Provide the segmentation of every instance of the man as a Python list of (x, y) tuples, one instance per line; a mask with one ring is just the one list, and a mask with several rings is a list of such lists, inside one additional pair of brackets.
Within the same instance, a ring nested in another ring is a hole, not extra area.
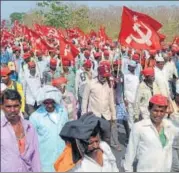
[(66, 147), (64, 151), (60, 156), (56, 162), (54, 166), (57, 172), (90, 172), (119, 172), (116, 164), (116, 160), (109, 146), (105, 141), (110, 137), (109, 133), (110, 125), (104, 120), (95, 116), (93, 113), (89, 113), (81, 117), (78, 120), (67, 123), (61, 131), (60, 135), (66, 142)]
[(92, 72), (91, 70), (92, 64), (91, 60), (87, 59), (87, 61), (86, 59), (83, 65), (83, 67), (78, 70), (77, 71), (75, 79), (76, 95), (76, 97), (78, 101), (79, 105), (78, 115), (80, 118), (81, 113), (81, 109), (82, 99), (84, 91), (84, 89), (86, 85), (86, 83), (90, 81), (91, 80), (93, 76), (92, 77)]
[(25, 110), (25, 101), (24, 92), (21, 84), (15, 81), (12, 81), (10, 78), (11, 71), (10, 71), (8, 67), (1, 67), (1, 74), (0, 72), (1, 76), (1, 80), (3, 84), (4, 83), (7, 87), (9, 89), (13, 89), (17, 91), (18, 91), (21, 96), (21, 100), (22, 98), (21, 103), (22, 103), (21, 108), (21, 112), (23, 112), (24, 114)]
[(23, 87), (26, 100), (26, 105), (25, 107), (27, 115), (30, 116), (38, 107), (36, 97), (37, 94), (42, 85), (41, 82), (40, 73), (37, 69), (36, 65), (34, 61), (32, 61), (28, 63), (28, 69), (24, 72), (24, 76)]
[(149, 102), (150, 119), (145, 119), (135, 124), (132, 128), (126, 153), (124, 163), (124, 168), (126, 172), (133, 172), (133, 164), (136, 157), (138, 161), (136, 172), (168, 172), (171, 170), (172, 162), (172, 146), (174, 138), (179, 133), (179, 129), (177, 129), (168, 119), (164, 119), (166, 112), (168, 104), (168, 100), (165, 96), (159, 95), (153, 95)]
[(98, 68), (99, 64), (102, 59), (102, 53), (101, 52), (98, 52), (94, 53), (94, 60), (92, 61), (93, 65), (93, 70), (94, 76), (95, 78), (98, 74)]
[[(176, 83), (176, 92), (175, 99), (172, 103), (174, 111), (173, 112), (170, 117), (175, 126), (178, 126), (179, 128), (179, 79)], [(179, 172), (179, 136), (176, 136), (174, 140), (173, 147), (173, 153), (172, 168), (172, 172)]]
[(156, 94), (160, 94), (159, 88), (155, 82), (155, 78), (154, 69), (152, 68), (145, 68), (142, 72), (143, 75), (145, 79), (139, 84), (136, 95), (134, 107), (134, 116), (136, 121), (138, 121), (142, 119), (145, 119), (150, 118), (150, 114), (148, 110), (148, 104), (151, 97)]
[(57, 69), (57, 60), (55, 58), (51, 58), (53, 59), (50, 59), (50, 64), (45, 70), (43, 73), (43, 81), (45, 85), (51, 85), (52, 79), (56, 78), (60, 76), (60, 71), (58, 67)]
[(132, 56), (132, 60), (136, 62), (135, 75), (139, 77), (140, 80), (141, 74), (142, 67), (140, 63), (141, 63), (140, 60), (141, 62), (140, 58), (141, 60), (140, 54), (136, 53), (135, 52)]
[(40, 73), (40, 75), (42, 83), (43, 83), (43, 73), (47, 67), (48, 65), (48, 61), (42, 57), (44, 56), (43, 55), (41, 51), (37, 51), (36, 54), (36, 62), (37, 68)]
[(98, 69), (98, 77), (93, 79), (88, 83), (87, 84), (85, 88), (82, 100), (82, 115), (85, 113), (89, 112), (93, 112), (96, 116), (101, 117), (111, 122), (113, 126), (112, 125), (111, 131), (112, 129), (111, 142), (111, 146), (115, 148), (120, 151), (120, 145), (118, 139), (118, 135), (116, 123), (116, 112), (115, 108), (114, 97), (113, 88), (110, 86), (109, 81), (109, 77), (111, 76), (109, 67), (107, 66), (99, 66)]
[(156, 64), (155, 55), (156, 57), (157, 51), (154, 49), (149, 51), (150, 57), (145, 61), (145, 65), (144, 69), (149, 67), (154, 68)]
[(130, 132), (129, 126), (127, 121), (128, 115), (124, 101), (124, 76), (121, 70), (122, 61), (120, 60), (115, 60), (113, 64), (114, 68), (113, 75), (115, 83), (114, 84), (115, 94), (116, 107), (117, 117), (118, 123), (123, 124), (124, 128), (125, 128), (126, 136), (126, 143), (128, 142), (129, 136), (129, 130)]
[(66, 108), (68, 113), (68, 117), (70, 121), (78, 119), (77, 118), (76, 102), (76, 99), (72, 92), (70, 92), (66, 90), (67, 80), (65, 77), (58, 77), (60, 78), (53, 79), (52, 82), (52, 86), (56, 87), (57, 88), (58, 88), (62, 95), (62, 102)]
[(65, 145), (64, 141), (59, 137), (59, 134), (64, 125), (68, 120), (68, 117), (67, 112), (63, 105), (61, 103), (61, 97), (60, 93), (58, 89), (47, 85), (42, 88), (41, 89), (38, 94), (37, 99), (38, 104), (41, 105), (30, 117), (30, 120), (34, 126), (37, 131), (38, 135), (39, 145), (40, 157), (42, 165), (42, 171), (45, 172), (54, 172), (54, 170), (53, 165), (58, 156), (61, 154), (64, 149)]
[(135, 75), (136, 62), (132, 60), (130, 60), (128, 64), (128, 69), (129, 73), (124, 75), (124, 98), (125, 104), (127, 108), (127, 110), (129, 114), (128, 119), (128, 123), (130, 128), (130, 130), (134, 122), (134, 106), (136, 94), (139, 83), (139, 77)]
[(165, 69), (164, 71), (164, 66), (165, 62), (163, 57), (161, 56), (156, 55), (155, 60), (156, 58), (156, 65), (154, 69), (155, 75), (155, 79), (156, 83), (158, 86), (161, 94), (167, 97), (170, 97), (170, 93), (169, 86), (166, 76), (167, 75)]
[(62, 60), (62, 62), (61, 62), (63, 66), (63, 68), (61, 72), (61, 76), (65, 77), (68, 81), (67, 84), (66, 89), (71, 92), (75, 95), (75, 74), (71, 66), (72, 65), (71, 61), (67, 60)]
[(38, 140), (36, 132), (33, 126), (27, 121), (21, 118), (20, 113), (21, 101), (21, 97), (19, 93), (17, 91), (8, 89), (4, 92), (2, 97), (3, 109), (5, 116), (1, 117), (1, 172), (40, 172), (41, 170), (40, 158), (39, 154), (38, 145)]

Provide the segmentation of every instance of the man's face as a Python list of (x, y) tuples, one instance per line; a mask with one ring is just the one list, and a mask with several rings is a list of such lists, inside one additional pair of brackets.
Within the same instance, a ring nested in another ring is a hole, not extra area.
[(51, 64), (50, 69), (54, 71), (56, 70), (56, 66), (52, 66)]
[(98, 79), (100, 83), (105, 84), (103, 83), (107, 82), (107, 78), (100, 75), (98, 75)]
[(30, 57), (24, 60), (26, 63), (30, 62), (31, 58)]
[(156, 66), (160, 69), (162, 70), (164, 66), (165, 62), (157, 62)]
[(150, 111), (150, 117), (153, 123), (156, 124), (160, 124), (162, 121), (166, 113), (167, 108), (168, 107), (164, 106), (155, 105), (155, 103)]
[(118, 65), (114, 65), (114, 67), (113, 65), (114, 71), (118, 71), (118, 67), (120, 72), (121, 68), (121, 65), (119, 63), (119, 68)]
[(41, 61), (42, 61), (42, 57), (38, 57), (38, 60)]
[(6, 117), (8, 121), (12, 122), (17, 120), (18, 118), (19, 120), (19, 116), (21, 105), (21, 103), (17, 100), (15, 100), (5, 99), (3, 105), (3, 109)]
[(64, 73), (65, 72), (69, 72), (69, 67), (67, 66), (63, 66)]
[(136, 67), (130, 66), (129, 64), (128, 69), (131, 73), (134, 73)]
[(16, 57), (19, 57), (20, 55), (20, 51), (16, 51), (15, 53)]
[(7, 85), (9, 83), (10, 77), (11, 76), (7, 75), (5, 76), (1, 76), (1, 81), (5, 84)]
[(29, 70), (32, 75), (35, 75), (36, 71), (36, 68), (34, 67), (29, 67)]
[(100, 148), (99, 143), (100, 145), (100, 140), (99, 135), (98, 135), (94, 137), (90, 137), (89, 142), (87, 149), (87, 154), (90, 154), (99, 150)]
[(155, 79), (155, 76), (147, 76), (146, 79), (149, 83), (153, 83)]
[(91, 69), (92, 68), (86, 67), (84, 67), (85, 71), (89, 72)]
[(51, 99), (48, 99), (43, 102), (43, 103), (47, 112), (53, 112), (55, 109), (55, 101)]

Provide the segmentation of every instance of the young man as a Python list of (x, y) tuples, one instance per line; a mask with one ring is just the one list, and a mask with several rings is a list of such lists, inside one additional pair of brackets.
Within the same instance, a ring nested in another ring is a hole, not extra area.
[(39, 155), (38, 140), (36, 132), (33, 126), (27, 121), (21, 118), (20, 114), (21, 102), (21, 97), (19, 93), (17, 91), (8, 89), (3, 93), (2, 100), (2, 108), (4, 112), (5, 116), (1, 117), (1, 171), (4, 172), (40, 172), (41, 170), (40, 157)]
[(93, 113), (88, 113), (83, 116), (78, 120), (67, 123), (61, 131), (60, 135), (66, 142), (66, 147), (64, 151), (60, 156), (54, 165), (57, 172), (68, 172), (66, 171), (75, 172), (119, 172), (116, 164), (116, 160), (109, 146), (105, 141), (106, 139), (110, 137), (109, 133), (110, 125), (103, 119), (96, 117)]
[(54, 170), (53, 165), (58, 156), (63, 152), (65, 145), (64, 141), (59, 137), (59, 134), (64, 125), (68, 120), (68, 115), (66, 110), (62, 104), (61, 103), (61, 97), (60, 93), (58, 89), (48, 85), (47, 85), (40, 89), (38, 96), (37, 97), (37, 101), (39, 105), (42, 105), (30, 116), (30, 120), (34, 126), (38, 133), (39, 145), (40, 156), (42, 165), (42, 171), (47, 172), (54, 172)]
[(133, 172), (133, 164), (136, 157), (138, 161), (136, 172), (168, 172), (171, 170), (172, 162), (172, 146), (174, 138), (179, 133), (179, 129), (176, 128), (172, 123), (172, 122), (164, 118), (166, 114), (168, 104), (168, 100), (165, 96), (159, 95), (153, 95), (149, 102), (150, 119), (145, 119), (135, 124), (132, 128), (126, 153), (124, 163), (124, 168), (126, 172)]

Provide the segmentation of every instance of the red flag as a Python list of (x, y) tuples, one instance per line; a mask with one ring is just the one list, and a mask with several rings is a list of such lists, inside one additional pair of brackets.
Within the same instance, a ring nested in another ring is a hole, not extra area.
[(123, 7), (122, 19), (121, 24), (121, 30), (119, 34), (118, 40), (121, 44), (122, 45), (130, 47), (137, 49), (160, 49), (160, 38), (157, 32), (162, 26), (159, 22), (149, 16), (148, 15), (133, 11), (126, 7)]

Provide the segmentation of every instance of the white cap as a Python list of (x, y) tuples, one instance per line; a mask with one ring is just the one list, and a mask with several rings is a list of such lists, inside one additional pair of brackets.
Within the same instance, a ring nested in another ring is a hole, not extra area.
[(156, 61), (159, 62), (164, 62), (164, 58), (161, 56), (160, 55), (156, 55), (155, 58)]
[(179, 94), (179, 80), (177, 80), (176, 83), (176, 93)]
[(7, 90), (7, 86), (3, 83), (1, 83), (0, 89), (1, 87), (1, 92), (3, 92), (6, 88)]
[(134, 60), (130, 60), (128, 63), (129, 66), (136, 67), (137, 65), (137, 64)]

